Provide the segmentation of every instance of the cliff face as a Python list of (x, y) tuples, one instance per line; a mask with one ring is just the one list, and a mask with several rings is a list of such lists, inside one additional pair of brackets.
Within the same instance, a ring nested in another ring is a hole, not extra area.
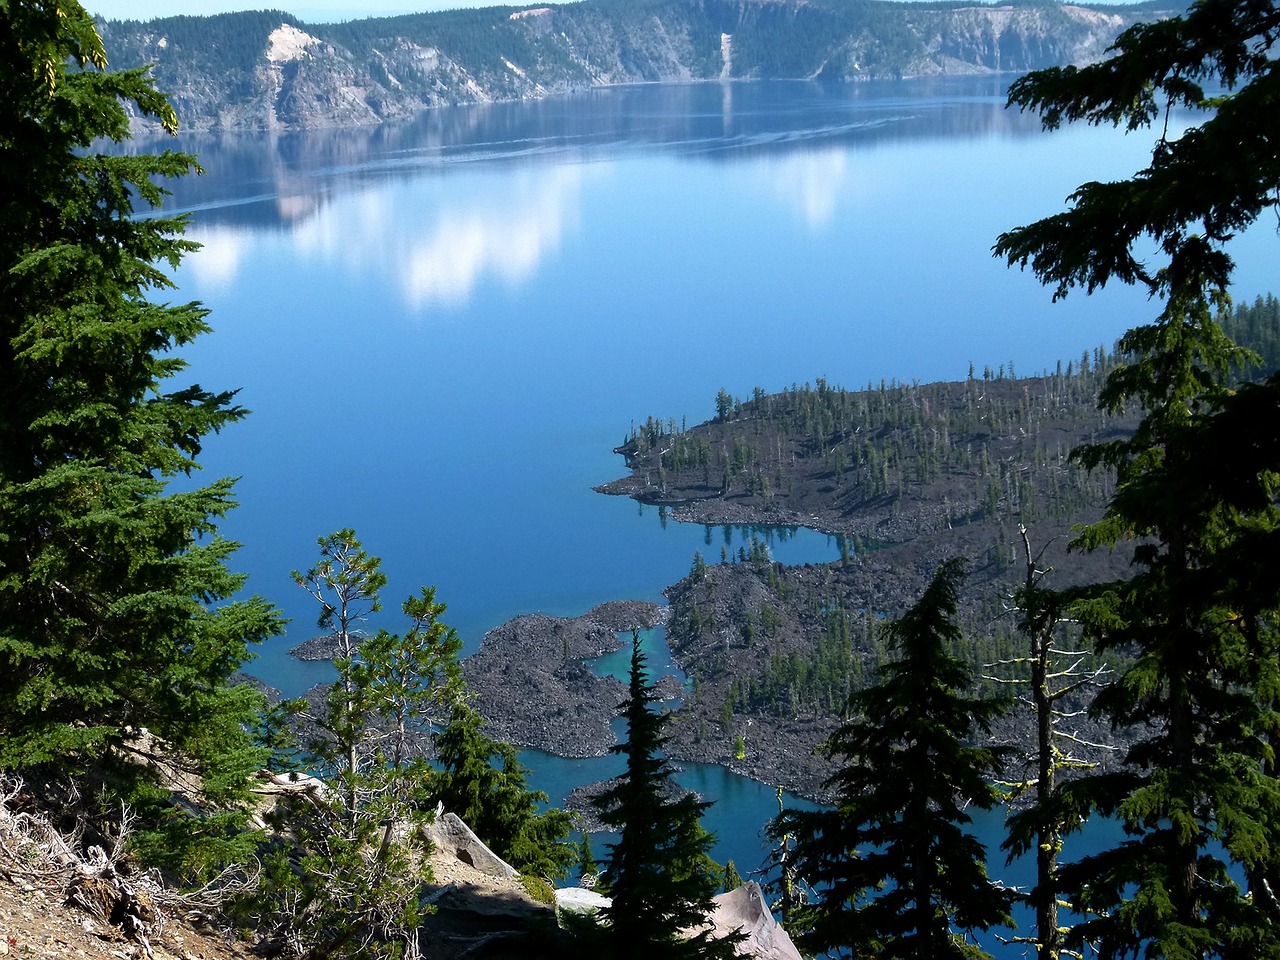
[(410, 117), (427, 107), (458, 103), (534, 98), (602, 85), (718, 79), (854, 79), (1027, 70), (1096, 59), (1120, 31), (1136, 20), (1161, 16), (1153, 7), (1101, 8), (1047, 3), (967, 7), (854, 0), (587, 0), (567, 6), (495, 7), (312, 26), (275, 11), (99, 24), (116, 66), (150, 65), (188, 128), (271, 129), (350, 125)]

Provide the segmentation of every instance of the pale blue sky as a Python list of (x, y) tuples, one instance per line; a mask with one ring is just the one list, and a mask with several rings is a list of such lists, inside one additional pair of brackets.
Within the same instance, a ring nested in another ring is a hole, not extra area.
[(282, 9), (293, 14), (305, 22), (330, 22), (452, 8), (488, 6), (494, 5), (494, 0), (374, 0), (363, 5), (356, 0), (253, 0), (245, 3), (233, 0), (81, 0), (87, 10), (108, 19), (133, 19), (144, 20), (173, 15), (209, 15), (218, 13), (249, 10)]
[[(518, 0), (375, 0), (362, 4), (354, 0), (250, 0), (244, 3), (233, 0), (81, 0), (89, 11), (109, 19), (137, 19), (144, 20), (173, 15), (209, 15), (224, 12), (271, 9), (282, 9), (293, 14), (305, 23), (333, 22), (371, 17), (388, 16), (433, 10), (491, 6), (498, 2), (518, 4)], [(1127, 0), (1113, 0), (1119, 5)]]

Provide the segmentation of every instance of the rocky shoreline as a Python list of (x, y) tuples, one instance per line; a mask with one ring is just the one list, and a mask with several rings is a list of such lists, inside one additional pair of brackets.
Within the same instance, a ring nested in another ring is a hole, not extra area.
[[(554, 618), (538, 614), (520, 616), (487, 633), (478, 652), (463, 661), (464, 675), (487, 722), (487, 732), (499, 740), (569, 758), (603, 756), (618, 739), (612, 723), (627, 692), (622, 682), (593, 674), (587, 661), (625, 646), (624, 632), (668, 623), (670, 608), (644, 603), (606, 603), (577, 618)], [(815, 751), (836, 726), (833, 719), (815, 715), (787, 718), (765, 716), (737, 717), (730, 730), (706, 721), (705, 696), (697, 691), (688, 692), (673, 675), (651, 677), (658, 698), (672, 705), (667, 753), (675, 761), (722, 765), (733, 772), (814, 799), (821, 799), (830, 764)], [(673, 642), (673, 658), (682, 668), (698, 658), (695, 652)], [(736, 756), (736, 736), (743, 735), (744, 754)], [(578, 799), (569, 809), (582, 808), (583, 798)]]
[(302, 661), (313, 662), (333, 660), (339, 654), (338, 637), (333, 634), (326, 634), (312, 637), (290, 648), (288, 652), (290, 656)]
[[(666, 624), (671, 609), (643, 601), (610, 601), (578, 617), (560, 618), (537, 614), (521, 615), (487, 632), (478, 651), (462, 661), (463, 676), (486, 723), (486, 733), (501, 741), (567, 758), (603, 757), (618, 740), (612, 724), (627, 693), (622, 681), (593, 674), (588, 661), (626, 646), (625, 632)], [(835, 726), (831, 720), (816, 716), (792, 718), (759, 717), (737, 718), (747, 747), (742, 757), (735, 757), (734, 738), (715, 724), (709, 732), (695, 691), (691, 696), (675, 676), (651, 676), (657, 698), (672, 705), (668, 754), (677, 761), (722, 765), (735, 773), (818, 800), (830, 766), (814, 752)], [(293, 647), (290, 654), (304, 660), (331, 660), (335, 651), (332, 636), (317, 636)], [(305, 695), (314, 710), (320, 710), (327, 687), (320, 685)], [(583, 812), (589, 805), (583, 795), (566, 808)], [(672, 655), (680, 665), (690, 652), (676, 649)]]
[[(674, 760), (722, 765), (733, 772), (820, 801), (833, 766), (816, 751), (835, 729), (849, 693), (873, 681), (888, 652), (879, 622), (896, 617), (914, 602), (940, 562), (955, 557), (970, 558), (959, 618), (976, 678), (1022, 649), (1009, 603), (1024, 575), (1018, 529), (1025, 523), (1057, 590), (1125, 577), (1129, 562), (1121, 551), (1066, 555), (1073, 525), (1097, 519), (1110, 489), (1107, 477), (1083, 473), (1061, 453), (1081, 442), (1132, 430), (1129, 420), (1108, 418), (1093, 407), (1100, 367), (1078, 374), (888, 386), (852, 393), (819, 386), (725, 403), (725, 414), (686, 431), (652, 421), (616, 451), (627, 458), (628, 475), (594, 489), (663, 507), (678, 520), (716, 525), (801, 526), (843, 537), (840, 561), (791, 567), (773, 562), (765, 545), (700, 559), (688, 575), (666, 589), (667, 608), (648, 603), (606, 603), (577, 618), (524, 615), (490, 631), (462, 668), (492, 737), (572, 759), (604, 755), (616, 743), (616, 712), (626, 693), (622, 681), (596, 676), (588, 661), (623, 646), (625, 631), (664, 623), (673, 659), (692, 681), (689, 690), (665, 680), (661, 695), (674, 701), (666, 753)], [(1105, 765), (1114, 757), (1115, 737), (1080, 718), (1079, 736), (1091, 745), (1083, 759)], [(1025, 717), (1010, 715), (993, 733), (993, 742), (1022, 747), (1029, 729)], [(1003, 695), (1009, 676), (979, 680)], [(314, 640), (298, 649), (299, 656), (315, 655)]]
[(486, 633), (479, 651), (463, 660), (463, 674), (469, 689), (476, 695), (476, 707), (487, 720), (487, 734), (505, 742), (570, 758), (603, 756), (617, 740), (610, 725), (627, 690), (619, 680), (596, 676), (586, 662), (623, 646), (622, 632), (656, 626), (663, 621), (664, 610), (656, 604), (636, 601), (615, 601), (599, 605), (579, 617), (559, 618), (538, 614), (522, 615)]

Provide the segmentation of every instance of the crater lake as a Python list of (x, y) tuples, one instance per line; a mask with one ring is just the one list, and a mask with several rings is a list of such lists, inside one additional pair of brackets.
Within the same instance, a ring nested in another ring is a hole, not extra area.
[[(591, 491), (625, 471), (613, 450), (648, 415), (691, 425), (712, 416), (718, 390), (741, 396), (822, 378), (853, 389), (883, 380), (964, 379), (971, 363), (1028, 375), (1102, 346), (1157, 312), (1140, 291), (1117, 288), (1052, 304), (1050, 291), (989, 255), (999, 232), (1057, 211), (1079, 182), (1125, 177), (1146, 164), (1149, 138), (1089, 127), (1042, 133), (1037, 120), (1003, 108), (1007, 78), (951, 78), (838, 86), (781, 82), (622, 87), (539, 101), (433, 110), (410, 124), (293, 133), (180, 136), (177, 146), (197, 153), (205, 173), (174, 182), (167, 210), (192, 213), (189, 237), (204, 245), (177, 271), (178, 297), (203, 301), (215, 331), (188, 352), (190, 379), (212, 389), (236, 388), (251, 417), (205, 445), (204, 478), (237, 475), (240, 504), (221, 529), (243, 545), (232, 565), (292, 619), (287, 635), (267, 643), (252, 672), (291, 696), (330, 676), (327, 665), (295, 662), (286, 650), (315, 633), (316, 608), (288, 575), (313, 564), (317, 536), (352, 526), (390, 577), (382, 623), (395, 630), (399, 600), (432, 583), (470, 651), (489, 629), (522, 612), (574, 616), (607, 599), (661, 600), (661, 590), (687, 572), (695, 551), (741, 542), (742, 532), (675, 523), (656, 509)], [(775, 810), (772, 788), (696, 765), (683, 779), (717, 801), (707, 824), (721, 835), (715, 854), (747, 872), (761, 860), (759, 828)], [(525, 753), (537, 785), (559, 798), (572, 786), (611, 775), (613, 760), (573, 761)], [(1239, 296), (1275, 290), (1267, 225), (1237, 241)], [(772, 537), (773, 556), (786, 563), (835, 559), (839, 546), (828, 536), (800, 529)], [(138, 142), (139, 151), (175, 144)]]

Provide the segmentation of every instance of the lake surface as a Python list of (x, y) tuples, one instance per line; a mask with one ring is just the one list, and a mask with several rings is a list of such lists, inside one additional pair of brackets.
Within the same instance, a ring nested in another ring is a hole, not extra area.
[[(190, 352), (192, 378), (212, 389), (237, 388), (252, 417), (206, 444), (206, 476), (238, 475), (241, 504), (222, 529), (243, 544), (236, 565), (293, 620), (288, 636), (267, 644), (254, 672), (291, 695), (328, 676), (325, 666), (294, 663), (285, 651), (313, 633), (315, 610), (288, 574), (313, 563), (317, 536), (351, 525), (390, 575), (382, 624), (395, 630), (399, 599), (433, 583), (470, 650), (486, 630), (520, 613), (578, 614), (607, 599), (652, 599), (688, 570), (695, 550), (717, 559), (721, 543), (741, 544), (742, 532), (669, 523), (657, 510), (590, 490), (625, 471), (612, 449), (647, 415), (693, 424), (712, 416), (717, 390), (743, 395), (821, 378), (852, 388), (883, 380), (963, 379), (972, 364), (1030, 374), (1105, 343), (1156, 311), (1136, 290), (1112, 290), (1055, 304), (1035, 279), (990, 258), (998, 232), (1056, 211), (1079, 182), (1125, 176), (1145, 163), (1145, 143), (1104, 128), (1042, 133), (1034, 119), (1003, 110), (1003, 79), (829, 85), (782, 83), (630, 87), (526, 104), (485, 105), (435, 111), (408, 125), (282, 135), (188, 137), (179, 144), (198, 153), (206, 174), (175, 183), (171, 207), (195, 214), (189, 236), (205, 245), (179, 269), (180, 296), (205, 302), (216, 332)], [(709, 823), (745, 874), (759, 861), (758, 827), (774, 808), (772, 789), (705, 768), (685, 775), (718, 802)], [(1245, 238), (1237, 253), (1244, 296), (1274, 289), (1271, 231), (1264, 227)], [(554, 795), (607, 774), (608, 765), (527, 755), (538, 783)], [(839, 547), (830, 538), (802, 530), (772, 546), (785, 562), (834, 559)]]

